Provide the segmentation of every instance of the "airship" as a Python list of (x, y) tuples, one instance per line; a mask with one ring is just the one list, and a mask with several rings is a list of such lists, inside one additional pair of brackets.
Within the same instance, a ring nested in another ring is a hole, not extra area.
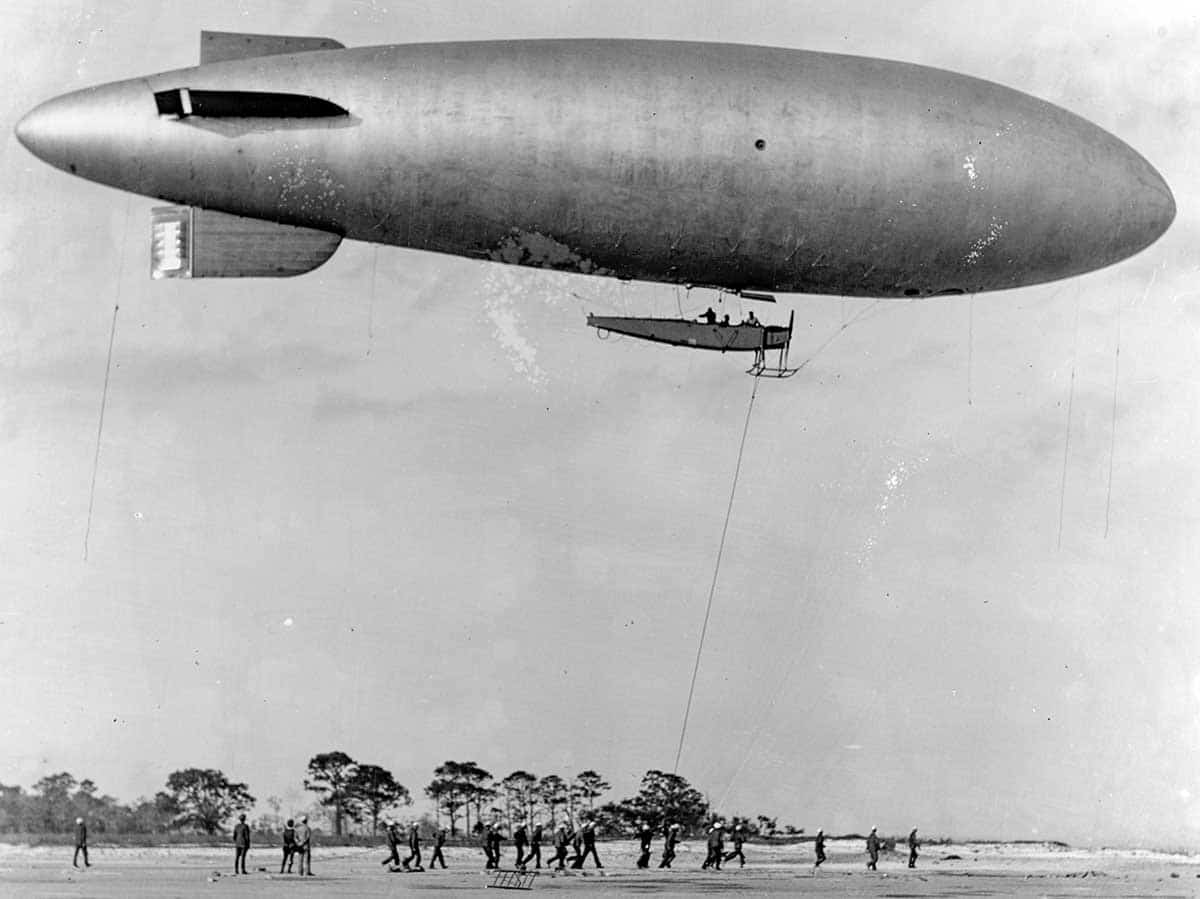
[(1176, 212), (1170, 188), (1150, 163), (1120, 139), (1069, 111), (1016, 90), (970, 76), (903, 62), (791, 49), (709, 43), (587, 39), (403, 44), (348, 49), (330, 38), (202, 32), (199, 65), (79, 90), (41, 103), (17, 123), (16, 137), (35, 156), (75, 176), (174, 204), (152, 212), (151, 271), (155, 277), (270, 277), (302, 274), (324, 263), (346, 239), (601, 277), (713, 287), (729, 291), (808, 293), (881, 298), (923, 297), (1018, 288), (1074, 276), (1119, 262), (1147, 247), (1168, 228)]

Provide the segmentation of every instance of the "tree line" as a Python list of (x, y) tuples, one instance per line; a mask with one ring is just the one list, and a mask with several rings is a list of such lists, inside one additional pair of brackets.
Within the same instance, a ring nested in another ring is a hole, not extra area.
[[(447, 828), (452, 836), (477, 833), (488, 823), (498, 821), (510, 831), (516, 823), (537, 818), (551, 830), (562, 821), (573, 827), (585, 816), (595, 821), (602, 834), (631, 835), (642, 820), (657, 829), (670, 822), (678, 823), (685, 833), (700, 831), (715, 815), (706, 798), (680, 775), (656, 770), (646, 771), (635, 796), (599, 803), (612, 786), (591, 768), (567, 778), (554, 774), (539, 777), (523, 768), (498, 779), (474, 761), (447, 761), (437, 767), (423, 793), (433, 804), (432, 826)], [(173, 831), (213, 834), (223, 832), (235, 815), (249, 811), (257, 803), (246, 784), (233, 781), (217, 769), (188, 768), (170, 773), (163, 790), (128, 806), (99, 793), (95, 784), (63, 772), (41, 778), (28, 793), (20, 787), (0, 785), (0, 833), (68, 833), (78, 817), (84, 817), (95, 834), (163, 834)], [(332, 832), (340, 838), (351, 829), (377, 835), (381, 821), (412, 804), (411, 792), (381, 765), (358, 762), (342, 751), (331, 751), (310, 758), (302, 784), (328, 812)], [(751, 832), (773, 836), (778, 830), (774, 817), (744, 815), (739, 818)], [(272, 830), (281, 825), (280, 800), (272, 796), (266, 802), (276, 813), (259, 819)], [(789, 827), (782, 832), (796, 835), (804, 831)]]

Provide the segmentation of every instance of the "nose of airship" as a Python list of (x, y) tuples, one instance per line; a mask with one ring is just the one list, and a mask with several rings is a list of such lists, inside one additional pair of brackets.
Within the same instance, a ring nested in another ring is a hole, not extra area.
[(15, 127), (15, 136), (22, 145), (41, 160), (62, 170), (104, 183), (117, 184), (132, 162), (129, 151), (155, 109), (153, 96), (143, 80), (109, 84), (64, 95), (42, 103), (24, 116)]

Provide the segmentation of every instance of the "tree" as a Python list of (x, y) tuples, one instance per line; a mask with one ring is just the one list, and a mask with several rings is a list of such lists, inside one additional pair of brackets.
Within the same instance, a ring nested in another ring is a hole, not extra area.
[(412, 802), (408, 789), (396, 781), (391, 773), (380, 766), (368, 764), (358, 764), (355, 769), (347, 786), (347, 803), (355, 808), (359, 817), (365, 815), (370, 818), (373, 836), (377, 833), (378, 820), (382, 811), (395, 805), (407, 805)]
[(470, 824), (469, 805), (475, 805), (477, 823), (481, 823), (483, 815), (483, 804), (489, 801), (497, 795), (497, 791), (491, 787), (492, 775), (473, 761), (458, 763), (458, 781), (468, 804), (468, 810), (466, 819), (467, 831), (470, 832)]
[(212, 834), (222, 827), (232, 814), (249, 809), (256, 802), (244, 783), (230, 782), (223, 773), (214, 769), (190, 768), (174, 772), (168, 777), (166, 785), (171, 798), (179, 810), (174, 821), (175, 826), (191, 826)]
[(678, 823), (686, 830), (696, 828), (702, 825), (709, 811), (708, 803), (700, 792), (694, 788), (681, 776), (652, 769), (644, 775), (638, 794), (627, 804), (657, 830), (667, 821)]
[(560, 777), (556, 775), (548, 775), (540, 779), (537, 788), (538, 795), (542, 802), (550, 810), (550, 829), (554, 828), (556, 820), (556, 810), (558, 806), (566, 805), (568, 801), (568, 788), (566, 782)]
[(609, 790), (611, 785), (603, 780), (597, 772), (589, 769), (582, 772), (575, 777), (573, 784), (577, 795), (587, 799), (589, 811), (593, 810), (593, 800)]
[(173, 795), (160, 791), (151, 799), (140, 798), (131, 811), (130, 831), (140, 833), (164, 833), (180, 815), (181, 810)]
[(73, 826), (75, 816), (71, 796), (78, 784), (75, 778), (67, 772), (45, 776), (34, 784), (32, 802), (33, 817), (37, 827), (44, 832), (65, 832)]
[(435, 778), (425, 787), (424, 794), (435, 802), (435, 814), (439, 815), (444, 811), (450, 822), (450, 831), (452, 836), (457, 835), (456, 823), (459, 810), (464, 806), (465, 801), (457, 782), (441, 774), (447, 766), (441, 765), (435, 771)]
[(532, 818), (537, 795), (536, 789), (538, 782), (537, 776), (523, 770), (513, 772), (500, 782), (505, 801), (506, 815), (509, 831), (513, 829), (513, 809), (516, 809), (518, 819), (523, 820)]
[(758, 833), (765, 836), (774, 836), (777, 831), (777, 818), (772, 818), (761, 814), (756, 817), (757, 829)]
[(309, 761), (307, 770), (309, 776), (304, 781), (304, 788), (318, 794), (320, 805), (333, 809), (335, 834), (340, 837), (343, 833), (342, 823), (344, 815), (356, 820), (357, 809), (352, 804), (348, 804), (349, 786), (354, 777), (356, 762), (344, 752), (335, 751), (316, 755)]

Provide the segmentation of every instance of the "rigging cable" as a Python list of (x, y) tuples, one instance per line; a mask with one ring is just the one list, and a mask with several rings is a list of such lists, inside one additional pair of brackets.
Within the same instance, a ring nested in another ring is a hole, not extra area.
[(88, 561), (89, 541), (93, 511), (103, 426), (111, 369), (118, 311), (130, 217), (132, 209), (132, 196), (127, 202), (121, 249), (119, 259), (113, 315), (110, 330), (110, 337), (98, 420), (97, 435), (93, 463), (93, 470), (90, 487), (88, 508), (83, 545), (83, 561)]
[(1057, 549), (1061, 551), (1065, 505), (1065, 496), (1073, 406), (1078, 348), (1080, 304), (1081, 290), (1077, 290), (1075, 315), (1074, 340), (1069, 388), (1066, 434), (1064, 444), (1064, 457), (1062, 475), (1060, 487), (1060, 509), (1058, 527)]
[(728, 504), (721, 536), (709, 594), (690, 684), (673, 773), (677, 773), (685, 739), (704, 642), (710, 618), (721, 561), (733, 505), (749, 427), (758, 385), (760, 379), (755, 376), (752, 393), (749, 401)]

